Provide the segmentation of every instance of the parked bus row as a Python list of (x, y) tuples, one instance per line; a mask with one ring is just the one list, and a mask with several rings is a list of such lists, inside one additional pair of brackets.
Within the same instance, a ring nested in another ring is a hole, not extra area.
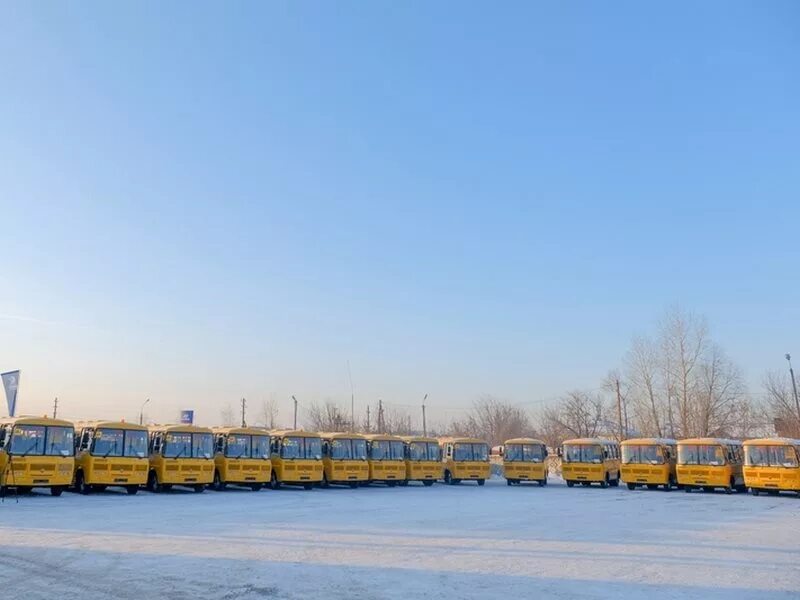
[[(77, 423), (47, 418), (23, 417), (0, 420), (0, 492), (46, 487), (57, 497), (67, 488), (86, 494), (117, 485), (133, 495), (143, 488), (158, 493), (176, 486), (189, 487), (200, 493), (208, 487), (221, 491), (228, 486), (277, 489), (286, 484), (305, 487), (340, 485), (352, 487), (375, 483), (393, 486), (418, 482), (428, 487), (438, 480), (450, 485), (471, 480), (482, 486), (491, 474), (489, 444), (473, 438), (439, 438), (349, 433), (320, 433), (297, 430), (270, 431), (252, 427), (205, 428), (191, 425), (143, 426), (124, 422), (100, 421)], [(622, 481), (630, 488), (702, 490), (724, 489), (728, 493), (750, 489), (752, 493), (790, 491), (800, 493), (800, 441), (787, 439), (733, 440), (706, 438), (679, 440), (648, 438), (617, 441), (595, 438), (567, 440), (559, 449), (562, 475), (568, 486), (598, 484), (602, 487), (616, 487)], [(528, 482), (547, 485), (548, 451), (544, 441), (518, 437), (497, 448), (496, 455), (509, 486)]]

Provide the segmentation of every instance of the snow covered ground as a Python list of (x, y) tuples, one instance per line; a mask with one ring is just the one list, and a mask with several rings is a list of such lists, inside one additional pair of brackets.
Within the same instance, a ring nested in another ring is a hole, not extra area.
[(243, 491), (126, 495), (112, 491), (84, 498), (68, 492), (60, 498), (37, 494), (0, 503), (0, 589), (5, 597), (50, 598), (65, 594), (94, 598), (300, 598), (387, 599), (424, 597), (428, 599), (498, 598), (731, 598), (778, 599), (800, 598), (800, 497), (777, 497), (568, 487), (555, 478), (548, 487), (508, 487), (497, 478), (481, 488), (469, 483), (458, 486), (313, 490)]

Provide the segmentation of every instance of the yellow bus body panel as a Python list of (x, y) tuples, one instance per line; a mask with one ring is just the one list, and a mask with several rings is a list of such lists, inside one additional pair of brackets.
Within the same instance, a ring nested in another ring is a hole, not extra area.
[(9, 455), (4, 452), (0, 452), (0, 485), (5, 486), (38, 487), (67, 486), (71, 484), (73, 479), (75, 463), (74, 457), (50, 456), (11, 456), (9, 465)]
[(88, 485), (143, 485), (147, 483), (148, 469), (148, 459), (132, 457), (111, 457), (93, 456), (85, 451), (79, 453), (76, 459), (76, 472), (79, 470), (83, 472), (84, 480)]
[(600, 463), (596, 463), (562, 462), (562, 476), (564, 480), (569, 480), (579, 482), (587, 481), (590, 482), (603, 482), (607, 480), (612, 480), (617, 478), (620, 471), (620, 461), (616, 459), (607, 459)]
[(177, 485), (211, 484), (213, 480), (214, 461), (209, 459), (195, 458), (166, 458), (160, 455), (150, 455), (150, 468), (155, 471), (160, 484)]
[(412, 481), (438, 480), (443, 479), (444, 473), (444, 465), (439, 461), (415, 461), (405, 460), (405, 476), (407, 480)]
[(668, 485), (670, 482), (670, 477), (676, 477), (675, 465), (667, 463), (658, 465), (640, 464), (622, 464), (621, 469), (621, 479), (626, 483), (646, 484), (655, 485)]
[(215, 469), (220, 473), (220, 479), (223, 483), (238, 484), (248, 484), (259, 483), (264, 484), (270, 482), (271, 466), (271, 459), (247, 458), (240, 458), (226, 457), (220, 453), (216, 453), (214, 460)]
[(322, 481), (323, 473), (323, 464), (322, 460), (306, 459), (284, 459), (273, 455), (272, 462), (272, 468), (276, 475), (277, 480), (281, 483), (293, 483), (298, 484), (318, 483)]
[(369, 479), (372, 481), (401, 481), (405, 479), (405, 460), (368, 460), (369, 468)]
[(328, 482), (334, 483), (366, 482), (369, 478), (369, 466), (367, 462), (362, 460), (332, 459), (328, 457), (323, 457), (323, 464), (325, 475)]
[(795, 467), (791, 468), (764, 466), (743, 466), (745, 484), (747, 487), (764, 490), (795, 491), (800, 492), (800, 468)]
[(507, 479), (527, 481), (537, 481), (545, 479), (547, 474), (547, 468), (545, 462), (539, 463), (533, 462), (513, 461), (509, 462), (503, 461), (503, 476)]
[(491, 472), (490, 463), (481, 461), (457, 461), (449, 459), (444, 463), (454, 479), (463, 480), (482, 480), (489, 479)]
[(700, 487), (718, 487), (727, 488), (730, 484), (732, 476), (737, 484), (743, 479), (742, 465), (735, 465), (727, 464), (718, 466), (710, 465), (677, 465), (677, 477), (679, 485), (686, 485)]

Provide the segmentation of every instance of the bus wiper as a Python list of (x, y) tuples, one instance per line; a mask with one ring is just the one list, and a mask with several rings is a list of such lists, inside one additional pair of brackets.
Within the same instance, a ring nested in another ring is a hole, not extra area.
[(103, 456), (104, 459), (109, 457), (109, 456), (112, 452), (116, 452), (117, 446), (117, 442), (114, 442), (113, 446), (106, 452)]
[(186, 448), (186, 447), (184, 444), (181, 449), (176, 455), (174, 458), (176, 459), (181, 457), (183, 454)]
[(236, 458), (237, 460), (242, 458), (244, 456), (245, 452), (245, 450), (243, 450)]
[(35, 440), (28, 449), (23, 452), (20, 456), (23, 457), (27, 456), (29, 453), (33, 451), (38, 444), (38, 440)]

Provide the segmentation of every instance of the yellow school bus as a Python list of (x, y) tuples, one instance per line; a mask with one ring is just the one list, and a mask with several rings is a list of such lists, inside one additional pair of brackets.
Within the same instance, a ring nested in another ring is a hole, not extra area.
[(147, 482), (147, 489), (152, 492), (168, 491), (174, 485), (190, 487), (196, 492), (203, 492), (208, 484), (212, 484), (214, 471), (213, 448), (213, 434), (211, 429), (189, 425), (157, 425), (149, 427), (149, 470)]
[(17, 417), (0, 419), (0, 495), (4, 494), (8, 488), (14, 488), (19, 492), (24, 492), (36, 487), (47, 487), (53, 496), (59, 496), (72, 483), (74, 468), (74, 428), (71, 422), (43, 417)]
[(479, 439), (464, 437), (452, 437), (439, 439), (444, 469), (443, 474), (443, 481), (449, 485), (454, 485), (466, 480), (476, 481), (481, 487), (490, 476), (489, 445), (484, 441)]
[(546, 460), (548, 455), (546, 445), (543, 441), (531, 438), (514, 438), (506, 441), (500, 450), (503, 461), (503, 473), (509, 486), (526, 481), (535, 481), (541, 486), (547, 485), (548, 470)]
[(418, 436), (403, 436), (405, 465), (405, 480), (400, 484), (405, 486), (411, 481), (418, 481), (427, 486), (432, 486), (435, 481), (443, 478), (443, 466), (441, 456), (441, 451), (438, 440), (434, 438)]
[(579, 438), (565, 441), (560, 450), (562, 461), (562, 476), (568, 487), (572, 487), (577, 483), (587, 486), (597, 482), (601, 487), (618, 487), (620, 479), (620, 446), (616, 441), (600, 438)]
[(677, 443), (674, 439), (651, 438), (636, 438), (626, 440), (621, 443), (622, 461), (621, 471), (622, 479), (626, 484), (629, 490), (633, 490), (638, 486), (645, 486), (652, 491), (662, 485), (667, 492), (677, 485), (676, 465), (677, 457)]
[(745, 491), (743, 472), (743, 454), (742, 441), (718, 438), (693, 438), (678, 441), (677, 479), (679, 485), (687, 492), (697, 489), (711, 491), (717, 488), (722, 488), (728, 493), (735, 491)]
[(323, 472), (322, 486), (327, 487), (331, 484), (348, 485), (353, 488), (366, 483), (369, 478), (369, 466), (367, 460), (367, 440), (365, 436), (354, 433), (321, 433), (322, 442)]
[(758, 439), (748, 440), (743, 443), (745, 462), (743, 469), (745, 485), (750, 489), (753, 495), (758, 495), (762, 492), (776, 494), (782, 491), (793, 491), (800, 494), (800, 440), (783, 438), (775, 439)]
[(392, 487), (405, 480), (404, 442), (401, 437), (385, 434), (371, 434), (366, 436), (368, 453), (369, 477), (370, 482), (380, 482)]
[(272, 489), (279, 489), (283, 484), (300, 485), (309, 490), (316, 484), (321, 482), (323, 477), (322, 445), (319, 434), (300, 430), (281, 430), (270, 432), (271, 444), (271, 458), (272, 470), (270, 482)]
[(141, 486), (146, 484), (148, 475), (148, 432), (146, 427), (120, 421), (94, 421), (76, 424), (76, 450), (74, 484), (75, 490), (82, 494), (88, 494), (93, 490), (101, 491), (109, 486), (119, 486), (124, 488), (128, 494), (136, 494)]
[(271, 474), (270, 445), (270, 437), (266, 430), (248, 427), (213, 428), (214, 442), (214, 473), (212, 487), (219, 492), (229, 485), (246, 486), (256, 492), (269, 482)]

